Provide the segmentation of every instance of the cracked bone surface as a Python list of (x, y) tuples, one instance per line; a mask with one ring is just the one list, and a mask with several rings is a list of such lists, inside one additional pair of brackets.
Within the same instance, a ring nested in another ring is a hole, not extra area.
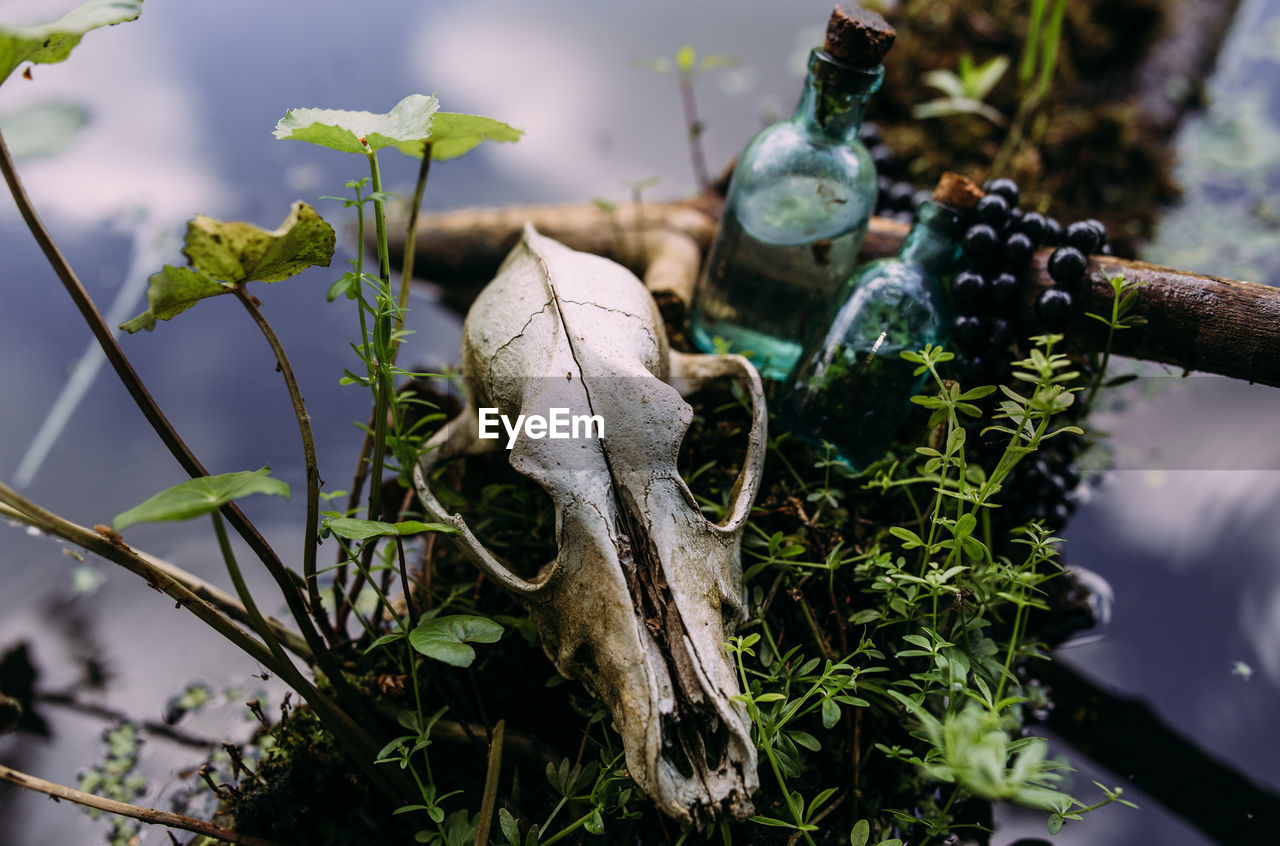
[[(766, 414), (759, 376), (740, 356), (686, 355), (669, 349), (659, 313), (649, 292), (629, 270), (607, 259), (570, 249), (526, 226), (521, 239), (470, 309), (463, 329), (462, 368), (469, 398), (461, 413), (436, 434), (415, 471), (416, 488), (430, 518), (455, 525), (463, 553), (493, 581), (519, 598), (531, 612), (546, 652), (563, 675), (580, 680), (605, 703), (623, 740), (628, 772), (667, 815), (685, 821), (751, 814), (751, 795), (758, 786), (756, 755), (744, 707), (730, 699), (741, 690), (725, 644), (744, 611), (739, 544), (758, 487), (765, 446)], [(428, 487), (434, 466), (452, 456), (502, 449), (507, 439), (480, 439), (476, 411), (490, 407), (514, 421), (519, 414), (549, 416), (552, 408), (603, 419), (603, 438), (518, 437), (509, 455), (511, 466), (544, 487), (555, 505), (558, 554), (530, 581), (513, 572), (472, 534), (460, 516), (448, 514)], [(677, 470), (677, 455), (693, 411), (683, 397), (711, 379), (736, 377), (752, 398), (752, 423), (745, 458), (722, 523), (705, 518)]]

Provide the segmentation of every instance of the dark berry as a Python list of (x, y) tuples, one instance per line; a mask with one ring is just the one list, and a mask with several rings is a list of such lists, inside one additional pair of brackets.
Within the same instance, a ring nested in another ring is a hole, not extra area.
[(997, 318), (992, 320), (989, 329), (989, 335), (990, 345), (994, 348), (999, 349), (1007, 346), (1013, 341), (1013, 332), (1009, 321), (1003, 318)]
[(995, 276), (989, 284), (989, 290), (993, 301), (1000, 304), (1010, 303), (1014, 298), (1018, 288), (1018, 279), (1015, 275), (1006, 272)]
[(1087, 260), (1084, 254), (1079, 249), (1069, 246), (1064, 246), (1054, 250), (1048, 262), (1048, 270), (1052, 279), (1059, 284), (1068, 288), (1074, 288), (1082, 278), (1087, 264)]
[(1020, 193), (1019, 188), (1013, 180), (1006, 178), (990, 179), (983, 187), (985, 194), (996, 194), (1002, 196), (1008, 201), (1011, 206), (1015, 206), (1019, 203)]
[(1020, 231), (1026, 234), (1034, 243), (1042, 243), (1047, 227), (1047, 222), (1045, 217), (1041, 213), (1032, 211), (1024, 214), (1019, 227)]
[(1071, 311), (1075, 301), (1068, 292), (1055, 288), (1050, 288), (1041, 292), (1036, 302), (1036, 313), (1049, 328), (1056, 328), (1061, 325)]
[(869, 150), (870, 157), (878, 171), (886, 170), (892, 167), (896, 161), (895, 155), (887, 145), (882, 143), (872, 146)]
[(882, 135), (879, 126), (872, 122), (864, 122), (858, 132), (858, 138), (863, 144), (869, 148), (880, 144), (882, 140)]
[(890, 188), (887, 195), (887, 203), (890, 208), (900, 211), (907, 211), (912, 209), (912, 198), (915, 192), (914, 186), (908, 182), (895, 182)]
[(1052, 217), (1046, 217), (1046, 231), (1040, 243), (1045, 246), (1055, 246), (1059, 244), (1062, 234), (1062, 230), (1061, 225), (1057, 219)]
[(1023, 232), (1014, 232), (1005, 239), (1004, 250), (1005, 263), (1011, 268), (1016, 270), (1025, 267), (1029, 261), (1034, 250), (1034, 246), (1031, 238)]
[(1097, 252), (1101, 245), (1101, 240), (1097, 231), (1088, 221), (1078, 221), (1068, 226), (1063, 235), (1063, 243), (1078, 250), (1086, 256)]
[(980, 223), (970, 227), (963, 237), (963, 244), (964, 252), (972, 258), (979, 260), (991, 257), (997, 248), (999, 241), (995, 229), (989, 225)]
[(975, 346), (982, 337), (984, 330), (983, 323), (979, 317), (971, 315), (962, 315), (954, 319), (953, 329), (956, 340), (963, 346), (968, 347)]
[(895, 184), (893, 180), (887, 176), (882, 174), (877, 177), (878, 192), (882, 202), (885, 200)]
[(974, 208), (974, 213), (978, 221), (994, 226), (998, 226), (1004, 223), (1009, 213), (1009, 203), (1004, 197), (997, 194), (988, 194), (978, 201)]
[(953, 278), (952, 285), (953, 298), (957, 304), (965, 306), (976, 305), (981, 302), (988, 287), (987, 281), (981, 274), (971, 271), (962, 271)]
[(930, 200), (931, 196), (931, 192), (924, 190), (918, 190), (912, 195), (911, 202), (911, 207), (913, 211), (918, 210), (923, 203)]
[(1101, 244), (1106, 244), (1108, 240), (1108, 233), (1105, 225), (1100, 221), (1096, 219), (1089, 219), (1084, 222), (1092, 226), (1098, 234), (1099, 238)]

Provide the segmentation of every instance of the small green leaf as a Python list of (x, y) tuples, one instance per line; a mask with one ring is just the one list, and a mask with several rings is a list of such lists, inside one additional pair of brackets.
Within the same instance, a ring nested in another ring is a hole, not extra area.
[(289, 110), (276, 126), (273, 136), (283, 140), (301, 140), (343, 152), (366, 154), (390, 146), (409, 156), (421, 157), (424, 141), (431, 135), (433, 118), (439, 107), (437, 97), (414, 94), (401, 100), (388, 113), (374, 114), (370, 112), (305, 108)]
[(821, 715), (823, 727), (828, 730), (835, 726), (839, 720), (841, 713), (838, 703), (829, 698), (822, 701), (821, 710)]
[(166, 266), (149, 279), (147, 311), (122, 324), (121, 328), (130, 333), (153, 329), (156, 320), (169, 320), (204, 299), (233, 292), (236, 286), (250, 281), (277, 282), (295, 275), (309, 265), (329, 266), (336, 238), (333, 229), (307, 203), (297, 202), (279, 229), (268, 231), (247, 222), (223, 222), (200, 214), (189, 222), (184, 251), (191, 263), (191, 267)]
[(791, 740), (796, 744), (812, 751), (821, 751), (821, 745), (819, 741), (809, 733), (803, 731), (795, 730), (787, 733)]
[(691, 72), (695, 66), (697, 58), (696, 51), (691, 45), (686, 44), (678, 48), (675, 57), (675, 65), (678, 71), (682, 74), (687, 74)]
[(423, 619), (409, 635), (411, 645), (422, 654), (445, 663), (460, 667), (467, 667), (475, 660), (475, 652), (467, 643), (492, 643), (497, 641), (503, 633), (503, 626), (486, 618), (473, 615), (451, 615), (451, 616)]
[(149, 305), (147, 311), (121, 324), (120, 328), (131, 334), (144, 329), (150, 331), (154, 328), (156, 320), (169, 320), (204, 299), (232, 292), (235, 288), (190, 268), (171, 265), (165, 265), (163, 269), (150, 277), (147, 297)]
[(604, 822), (601, 814), (599, 808), (594, 808), (589, 818), (584, 824), (585, 830), (594, 835), (599, 835), (603, 833), (604, 827)]
[(868, 820), (861, 818), (853, 827), (850, 833), (850, 846), (866, 846), (870, 836), (870, 826)]
[(115, 531), (120, 531), (136, 523), (185, 520), (211, 513), (230, 501), (258, 493), (289, 498), (289, 487), (285, 482), (269, 477), (270, 468), (265, 466), (255, 471), (245, 471), (190, 479), (156, 494), (133, 508), (119, 514), (113, 519), (112, 526)]
[(0, 82), (4, 81), (18, 65), (25, 61), (36, 63), (57, 63), (65, 60), (87, 32), (97, 28), (134, 20), (141, 14), (142, 0), (89, 0), (51, 23), (22, 26), (0, 26)]
[[(485, 141), (512, 143), (519, 140), (523, 131), (491, 118), (477, 115), (440, 112), (435, 115), (428, 140), (432, 142), (432, 161), (443, 161), (461, 156)], [(420, 159), (423, 150), (420, 145), (416, 152), (401, 151)]]
[(508, 846), (520, 846), (519, 831), (517, 822), (511, 813), (505, 808), (498, 808), (499, 825), (504, 837), (507, 841)]
[(335, 248), (335, 232), (308, 203), (294, 202), (289, 215), (277, 229), (269, 231), (247, 222), (224, 222), (200, 214), (188, 223), (184, 252), (193, 268), (219, 280), (232, 283), (255, 281), (278, 282), (293, 276), (310, 266), (329, 266)]
[(326, 527), (333, 533), (341, 537), (352, 540), (364, 540), (372, 537), (394, 535), (406, 536), (427, 532), (449, 533), (456, 534), (458, 530), (446, 524), (438, 523), (425, 523), (417, 521), (404, 521), (397, 523), (365, 520), (353, 518), (327, 518), (325, 522)]

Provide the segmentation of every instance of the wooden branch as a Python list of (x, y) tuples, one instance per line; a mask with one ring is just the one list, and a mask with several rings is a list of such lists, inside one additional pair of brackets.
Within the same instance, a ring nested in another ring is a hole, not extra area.
[(57, 800), (66, 800), (88, 807), (152, 824), (189, 831), (230, 843), (246, 846), (277, 846), (274, 842), (256, 836), (241, 834), (214, 824), (183, 815), (143, 807), (98, 796), (29, 775), (0, 764), (0, 779), (24, 788), (45, 794)]
[[(152, 571), (167, 577), (193, 595), (234, 620), (249, 625), (250, 620), (245, 608), (232, 596), (208, 582), (172, 564), (140, 550), (130, 548), (130, 554)], [(69, 542), (80, 545), (80, 539), (101, 538), (91, 530), (68, 521), (58, 524), (41, 521), (6, 502), (0, 502), (0, 516), (25, 523)], [(310, 661), (312, 653), (305, 641), (277, 620), (268, 617), (267, 622), (282, 645), (299, 657)], [(136, 574), (148, 579), (145, 572), (129, 567)]]
[[(592, 204), (464, 210), (424, 216), (417, 241), (418, 264), (424, 277), (445, 282), (486, 283), (517, 239), (524, 221), (532, 221), (539, 231), (572, 247), (616, 259), (641, 275), (652, 292), (672, 292), (688, 304), (702, 255), (712, 241), (720, 208), (718, 197), (706, 196), (687, 202), (619, 206), (611, 213)], [(1115, 333), (1114, 353), (1280, 387), (1280, 288), (1205, 275), (1107, 256), (1094, 256), (1091, 262), (1080, 315), (1064, 329), (1079, 349), (1100, 350), (1107, 339), (1104, 325), (1083, 316), (1085, 312), (1110, 315), (1113, 293), (1105, 278), (1122, 272), (1127, 279), (1145, 282), (1133, 313), (1147, 319), (1148, 325)], [(866, 259), (895, 254), (909, 227), (903, 224), (873, 217), (862, 251)], [(1035, 327), (1034, 298), (1040, 289), (1051, 284), (1046, 267), (1050, 250), (1040, 250), (1033, 262), (1034, 280), (1020, 306), (1019, 320), (1024, 326)], [(402, 239), (391, 248), (403, 249)]]

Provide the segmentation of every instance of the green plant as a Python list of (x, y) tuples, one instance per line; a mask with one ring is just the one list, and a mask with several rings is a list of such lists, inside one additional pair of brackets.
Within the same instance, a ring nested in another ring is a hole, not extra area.
[(705, 126), (698, 114), (694, 93), (695, 83), (699, 77), (712, 70), (735, 66), (739, 63), (735, 57), (725, 54), (709, 54), (699, 57), (694, 47), (686, 44), (678, 48), (673, 59), (662, 57), (645, 60), (638, 60), (635, 64), (639, 67), (674, 77), (680, 92), (690, 156), (697, 185), (700, 190), (705, 191), (711, 187), (711, 181), (701, 140)]
[(1030, 0), (1030, 12), (1027, 33), (1018, 67), (1018, 80), (1020, 92), (1017, 110), (992, 165), (992, 174), (1002, 174), (1014, 154), (1026, 140), (1026, 127), (1049, 92), (1058, 63), (1063, 22), (1066, 9), (1066, 0), (1053, 0), (1052, 9), (1048, 5), (1051, 0)]
[(1107, 326), (1107, 337), (1101, 357), (1093, 359), (1094, 376), (1089, 386), (1083, 405), (1083, 413), (1090, 408), (1100, 388), (1104, 386), (1118, 386), (1137, 377), (1130, 374), (1123, 375), (1104, 381), (1111, 355), (1115, 332), (1146, 325), (1146, 318), (1131, 314), (1138, 301), (1138, 290), (1145, 285), (1144, 281), (1126, 280), (1121, 273), (1107, 279), (1113, 293), (1112, 307), (1110, 315), (1103, 315), (1087, 312), (1086, 316)]
[(945, 97), (918, 104), (913, 108), (913, 116), (918, 119), (936, 118), (959, 114), (975, 114), (1000, 127), (1007, 125), (1007, 119), (997, 110), (985, 102), (1008, 68), (1010, 62), (1006, 56), (995, 56), (980, 65), (975, 65), (972, 56), (966, 53), (960, 57), (956, 71), (941, 69), (930, 71), (923, 77), (926, 84), (941, 91)]

